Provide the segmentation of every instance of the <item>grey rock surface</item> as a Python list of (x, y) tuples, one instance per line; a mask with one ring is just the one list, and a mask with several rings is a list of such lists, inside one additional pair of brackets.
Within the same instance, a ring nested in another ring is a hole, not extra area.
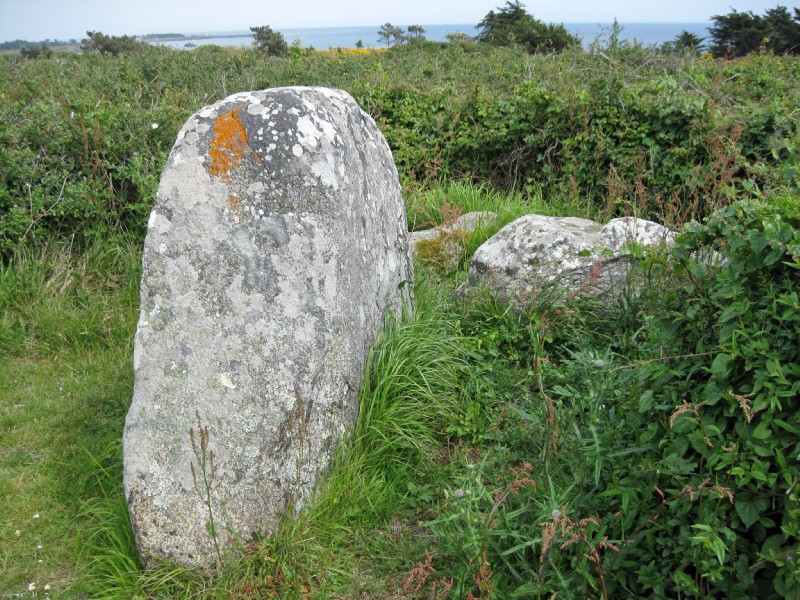
[(409, 248), (411, 259), (414, 257), (418, 243), (423, 240), (430, 240), (435, 239), (440, 236), (458, 230), (466, 232), (471, 232), (480, 227), (484, 227), (493, 223), (497, 217), (496, 213), (489, 211), (474, 211), (459, 216), (452, 224), (440, 226), (418, 231), (410, 232), (409, 237)]
[[(124, 432), (124, 488), (141, 557), (146, 565), (167, 561), (189, 566), (213, 566), (216, 556), (208, 525), (213, 516), (217, 540), (223, 548), (272, 531), (285, 513), (302, 509), (328, 468), (338, 440), (356, 419), (358, 390), (367, 355), (383, 325), (386, 310), (398, 312), (411, 288), (400, 283), (411, 279), (405, 212), (398, 178), (389, 147), (373, 121), (345, 92), (320, 88), (282, 88), (231, 96), (191, 116), (180, 132), (160, 181), (157, 202), (149, 221), (144, 250), (140, 316), (134, 348), (135, 389)], [(208, 427), (207, 443), (201, 449), (200, 431)]]
[(672, 242), (676, 233), (654, 222), (633, 218), (617, 218), (603, 226), (591, 220), (569, 217), (551, 217), (539, 215), (526, 215), (509, 224), (477, 249), (471, 262), (468, 277), (456, 294), (467, 297), (481, 288), (495, 292), (500, 299), (522, 305), (529, 303), (546, 288), (569, 293), (583, 291), (601, 294), (617, 294), (627, 286), (631, 261), (625, 251), (625, 245), (630, 242), (646, 245), (657, 245)]

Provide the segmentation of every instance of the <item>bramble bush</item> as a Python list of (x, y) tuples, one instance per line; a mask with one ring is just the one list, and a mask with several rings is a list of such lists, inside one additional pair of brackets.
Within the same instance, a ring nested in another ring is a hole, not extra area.
[[(582, 54), (568, 54), (531, 60), (529, 77), (505, 94), (488, 94), (480, 88), (454, 98), (439, 90), (421, 94), (411, 86), (388, 89), (378, 118), (394, 150), (399, 167), (407, 179), (424, 181), (433, 175), (489, 181), (498, 186), (542, 193), (546, 197), (580, 197), (606, 209), (609, 214), (624, 212), (619, 205), (662, 220), (672, 218), (676, 225), (708, 214), (729, 195), (729, 187), (751, 178), (767, 188), (776, 185), (769, 172), (780, 161), (797, 162), (797, 122), (787, 104), (763, 99), (796, 95), (762, 71), (770, 61), (785, 60), (791, 74), (785, 82), (797, 82), (796, 60), (758, 57), (744, 66), (694, 61), (624, 48), (619, 63), (605, 64), (601, 58)], [(554, 72), (557, 64), (573, 78), (571, 82)], [(752, 80), (747, 88), (734, 82), (742, 76)]]
[[(641, 373), (651, 385), (653, 405), (675, 406), (667, 427), (650, 425), (644, 435), (660, 443), (664, 495), (675, 498), (668, 503), (670, 513), (681, 517), (678, 524), (664, 519), (656, 529), (662, 541), (674, 535), (686, 543), (687, 522), (691, 522), (689, 539), (701, 552), (692, 566), (683, 570), (683, 584), (694, 593), (731, 597), (787, 598), (800, 594), (800, 571), (797, 560), (800, 549), (800, 487), (800, 421), (796, 406), (800, 391), (800, 276), (800, 200), (795, 193), (782, 193), (765, 200), (740, 201), (716, 212), (705, 224), (690, 223), (672, 251), (686, 282), (665, 295), (665, 312), (654, 319), (652, 342), (667, 355), (705, 354), (705, 358), (650, 363)], [(693, 257), (718, 251), (724, 262), (711, 266)], [(717, 489), (720, 497), (699, 492)], [(698, 491), (699, 499), (686, 490)]]

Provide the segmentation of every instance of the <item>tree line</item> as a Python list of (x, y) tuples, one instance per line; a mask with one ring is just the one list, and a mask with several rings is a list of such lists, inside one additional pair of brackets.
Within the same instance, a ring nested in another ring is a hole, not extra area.
[[(705, 51), (718, 58), (738, 58), (754, 52), (770, 52), (776, 54), (800, 54), (800, 9), (796, 8), (791, 12), (784, 6), (779, 5), (760, 15), (751, 11), (741, 12), (734, 10), (727, 14), (713, 16), (708, 38), (703, 38), (685, 30), (673, 40), (662, 45), (661, 49), (667, 51), (689, 51), (699, 53)], [(460, 32), (448, 36), (448, 40), (459, 42), (473, 41), (498, 46), (517, 46), (531, 53), (558, 52), (581, 45), (581, 39), (567, 30), (563, 24), (547, 24), (531, 15), (519, 0), (507, 0), (503, 6), (490, 10), (477, 26), (479, 33), (475, 38)], [(131, 36), (110, 36), (94, 31), (87, 31), (87, 38), (81, 40), (82, 52), (118, 55), (132, 52), (148, 46), (144, 39)], [(425, 29), (420, 25), (411, 25), (404, 29), (387, 22), (378, 29), (378, 42), (388, 47), (426, 42)], [(295, 47), (290, 48), (282, 34), (268, 26), (250, 27), (253, 34), (253, 46), (270, 56), (287, 56)], [(35, 43), (16, 40), (0, 43), (0, 50), (19, 49), (25, 58), (49, 57), (52, 53), (50, 46), (60, 44), (58, 40)], [(356, 47), (363, 47), (363, 40), (357, 40)]]
[(77, 45), (78, 41), (74, 39), (66, 40), (52, 40), (48, 39), (35, 42), (19, 39), (8, 41), (0, 42), (0, 51), (19, 50), (25, 48), (36, 47), (44, 45), (49, 46), (56, 46)]
[(394, 45), (398, 45), (406, 43), (418, 43), (426, 40), (425, 36), (426, 30), (420, 25), (411, 25), (404, 31), (401, 27), (393, 26), (390, 22), (386, 22), (378, 31), (378, 43), (385, 43), (387, 47)]
[[(770, 52), (776, 54), (800, 54), (800, 9), (794, 8), (792, 13), (784, 6), (779, 5), (759, 15), (751, 11), (741, 12), (733, 10), (729, 14), (712, 16), (708, 38), (703, 38), (684, 30), (673, 40), (662, 45), (661, 50), (687, 50), (699, 53), (706, 50), (717, 58), (737, 58), (756, 52)], [(519, 46), (531, 53), (544, 52), (557, 52), (580, 44), (580, 39), (569, 33), (563, 25), (547, 24), (533, 17), (519, 0), (507, 0), (504, 6), (489, 12), (477, 26), (480, 31), (475, 41), (501, 46)]]

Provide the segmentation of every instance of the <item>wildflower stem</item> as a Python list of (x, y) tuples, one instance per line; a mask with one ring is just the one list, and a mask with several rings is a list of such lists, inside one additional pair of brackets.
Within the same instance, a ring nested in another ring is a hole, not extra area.
[(210, 436), (208, 426), (203, 426), (199, 411), (196, 411), (197, 426), (200, 438), (199, 449), (196, 442), (193, 427), (189, 431), (192, 448), (198, 463), (202, 482), (202, 486), (198, 485), (197, 472), (194, 462), (189, 463), (191, 470), (195, 489), (208, 512), (209, 524), (209, 535), (213, 543), (218, 564), (222, 563), (221, 553), (211, 500), (211, 493), (215, 476), (214, 452), (208, 449)]

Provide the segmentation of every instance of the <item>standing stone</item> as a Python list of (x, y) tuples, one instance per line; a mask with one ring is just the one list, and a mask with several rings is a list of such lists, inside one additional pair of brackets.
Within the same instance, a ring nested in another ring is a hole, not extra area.
[(210, 530), (212, 517), (218, 544), (223, 548), (275, 530), (283, 514), (302, 508), (330, 464), (337, 442), (357, 418), (357, 394), (367, 355), (382, 327), (387, 308), (398, 313), (409, 288), (401, 283), (410, 279), (406, 218), (397, 174), (388, 145), (372, 120), (346, 92), (319, 88), (282, 88), (234, 95), (192, 116), (182, 128), (163, 172), (144, 247), (140, 318), (135, 338), (133, 399), (124, 430), (124, 486), (140, 556), (146, 565), (167, 561), (189, 566), (211, 566), (217, 560)]

